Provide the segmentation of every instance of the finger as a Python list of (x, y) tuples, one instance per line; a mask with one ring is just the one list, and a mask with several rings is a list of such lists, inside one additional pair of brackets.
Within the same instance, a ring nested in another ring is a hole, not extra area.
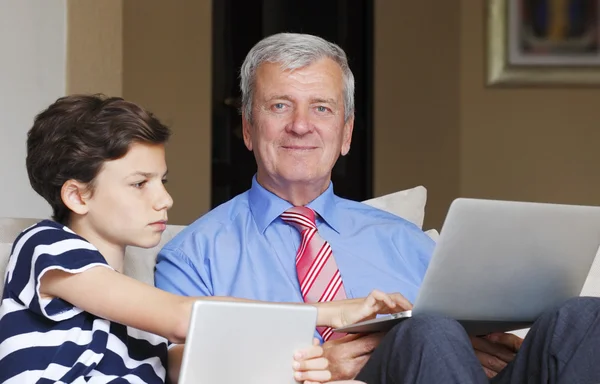
[(382, 296), (386, 295), (382, 292), (378, 290), (372, 290), (366, 298), (363, 303), (363, 308), (367, 309), (368, 311), (373, 312), (374, 308), (378, 307), (380, 303)]
[(413, 308), (412, 303), (401, 294), (399, 293), (394, 293), (390, 294), (391, 297), (399, 307), (405, 310), (408, 310)]
[(497, 374), (497, 372), (495, 372), (485, 367), (483, 367), (483, 369), (488, 379), (490, 379), (496, 376)]
[(366, 301), (371, 305), (380, 305), (390, 307), (395, 307), (396, 303), (392, 296), (374, 288), (370, 293)]
[(376, 300), (378, 305), (383, 307), (394, 308), (396, 307), (396, 303), (392, 298), (391, 296), (381, 291), (377, 290), (373, 290), (372, 293), (372, 297)]
[(501, 344), (497, 344), (490, 341), (485, 338), (479, 337), (471, 337), (471, 341), (474, 349), (496, 357), (502, 360), (507, 363), (512, 361), (516, 355), (514, 351)]
[(304, 372), (313, 371), (317, 371), (326, 370), (329, 365), (329, 361), (323, 357), (311, 359), (300, 361), (294, 361), (293, 366), (294, 370)]
[(321, 343), (319, 339), (317, 338), (313, 338), (313, 345), (318, 346), (320, 346)]
[(523, 339), (513, 334), (507, 333), (493, 333), (486, 336), (486, 339), (497, 344), (500, 344), (505, 346), (514, 352), (518, 352), (523, 342)]
[(386, 294), (375, 289), (372, 293), (372, 297), (375, 301), (370, 304), (376, 308), (377, 313), (392, 313), (397, 312), (400, 310), (405, 310), (412, 309), (412, 304), (404, 296), (399, 293)]
[[(344, 380), (340, 381), (331, 381), (326, 384), (368, 384), (366, 383), (361, 381), (353, 380)], [(321, 383), (316, 383), (319, 384), (323, 384)]]
[(347, 358), (353, 359), (367, 355), (371, 354), (374, 350), (379, 344), (384, 336), (384, 333), (374, 333), (372, 334), (364, 335), (360, 338), (356, 340), (350, 342), (345, 349)]
[(475, 354), (480, 363), (484, 369), (484, 370), (488, 370), (496, 374), (503, 370), (506, 367), (507, 363), (494, 356), (491, 355), (484, 352), (478, 351), (476, 349)]
[(326, 370), (316, 370), (314, 371), (298, 371), (294, 372), (294, 376), (297, 381), (305, 382), (303, 381), (322, 383), (331, 380), (331, 375), (330, 371)]
[(294, 355), (294, 359), (297, 361), (302, 361), (312, 359), (323, 356), (323, 348), (319, 345), (313, 345), (313, 346), (303, 349), (297, 351)]
[(303, 384), (368, 384), (361, 381), (352, 380), (334, 381), (327, 381), (327, 383), (312, 381), (307, 381), (309, 380), (305, 381), (304, 380)]

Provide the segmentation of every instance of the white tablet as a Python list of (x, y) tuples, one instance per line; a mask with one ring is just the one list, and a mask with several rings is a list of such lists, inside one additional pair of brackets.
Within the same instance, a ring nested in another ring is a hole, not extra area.
[(292, 373), (293, 354), (297, 350), (312, 345), (317, 316), (317, 307), (306, 305), (264, 303), (245, 303), (226, 301), (208, 301), (202, 300), (194, 303), (188, 335), (185, 346), (179, 380), (179, 384), (195, 384), (199, 383), (218, 384), (242, 383), (247, 384), (296, 384)]

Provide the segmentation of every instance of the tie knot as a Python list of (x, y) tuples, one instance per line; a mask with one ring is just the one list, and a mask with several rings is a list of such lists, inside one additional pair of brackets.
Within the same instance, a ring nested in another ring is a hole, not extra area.
[(287, 210), (281, 214), (281, 218), (286, 222), (294, 226), (301, 232), (307, 229), (316, 229), (315, 216), (315, 212), (310, 208), (302, 206), (297, 207), (293, 207)]

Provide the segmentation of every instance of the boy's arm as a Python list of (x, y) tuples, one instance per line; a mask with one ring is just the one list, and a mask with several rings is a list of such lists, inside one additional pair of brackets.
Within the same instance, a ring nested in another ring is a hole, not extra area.
[[(183, 343), (186, 338), (193, 301), (200, 298), (180, 296), (172, 294), (138, 281), (108, 268), (102, 267), (93, 267), (79, 273), (71, 273), (56, 269), (48, 271), (41, 276), (40, 283), (40, 296), (48, 298), (60, 298), (85, 311), (100, 317), (139, 329), (160, 335), (175, 343)], [(202, 299), (225, 300), (234, 300), (230, 298), (219, 297), (202, 298)], [(245, 301), (240, 299), (234, 299), (238, 301)]]
[[(195, 300), (226, 300), (251, 302), (252, 300), (214, 296), (201, 298), (176, 295), (153, 287), (105, 267), (93, 267), (78, 273), (71, 273), (58, 269), (49, 270), (41, 274), (39, 292), (42, 297), (51, 298), (59, 298), (85, 311), (106, 319), (139, 329), (160, 335), (175, 343), (184, 343), (187, 333), (192, 305)], [(382, 292), (374, 291), (365, 299), (356, 299), (327, 303), (314, 304), (318, 309), (317, 324), (322, 326), (341, 327), (373, 316), (378, 313), (388, 313), (395, 308), (407, 309), (405, 304), (411, 305), (399, 294), (386, 295)]]
[(168, 356), (167, 379), (167, 383), (173, 384), (177, 383), (179, 379), (179, 375), (183, 358), (184, 345), (175, 345), (168, 349)]
[[(159, 288), (176, 294), (209, 297), (213, 295), (210, 272), (203, 268), (203, 258), (199, 250), (200, 246), (195, 247), (194, 262), (178, 248), (173, 248), (166, 246), (158, 253), (155, 271), (155, 285)], [(366, 298), (362, 298), (323, 303), (312, 303), (318, 310), (317, 326), (341, 327), (372, 317), (378, 313), (386, 313), (408, 309), (413, 306), (400, 294), (387, 295), (378, 291), (374, 291)], [(321, 340), (319, 333), (315, 330), (315, 337)], [(285, 303), (289, 304), (305, 304), (303, 303)]]

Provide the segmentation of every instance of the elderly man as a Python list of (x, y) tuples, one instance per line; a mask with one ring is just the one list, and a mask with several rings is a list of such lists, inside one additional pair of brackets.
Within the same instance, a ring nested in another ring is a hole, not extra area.
[[(186, 228), (159, 253), (155, 277), (158, 288), (184, 295), (220, 295), (272, 301), (322, 301), (366, 296), (373, 289), (401, 293), (412, 303), (422, 281), (434, 244), (420, 229), (403, 219), (357, 202), (349, 201), (336, 196), (331, 182), (332, 169), (339, 156), (347, 154), (350, 148), (354, 118), (354, 80), (344, 52), (336, 45), (314, 36), (297, 34), (278, 34), (262, 39), (248, 54), (241, 70), (243, 136), (247, 148), (254, 153), (259, 168), (249, 190), (213, 210)], [(401, 323), (385, 335), (340, 335), (328, 329), (318, 329), (334, 379), (358, 378), (368, 383), (420, 382), (425, 383), (479, 383), (488, 381), (486, 375), (499, 382), (525, 382), (570, 377), (572, 382), (600, 381), (599, 370), (589, 357), (593, 342), (583, 342), (583, 331), (568, 337), (562, 332), (570, 326), (587, 330), (599, 342), (597, 322), (593, 318), (599, 314), (597, 301), (592, 299), (573, 300), (537, 321), (524, 345), (516, 336), (505, 334), (469, 339), (460, 325), (450, 319), (434, 317), (416, 317)], [(571, 341), (571, 347), (558, 350), (562, 337)], [(588, 316), (573, 315), (574, 311), (584, 311)]]

